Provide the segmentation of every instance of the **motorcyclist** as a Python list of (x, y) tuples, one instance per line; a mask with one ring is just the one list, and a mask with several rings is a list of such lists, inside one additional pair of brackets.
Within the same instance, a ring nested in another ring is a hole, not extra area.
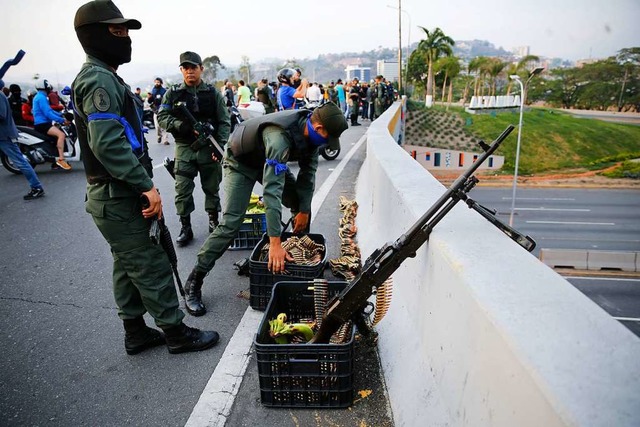
[(70, 123), (60, 113), (53, 110), (49, 103), (48, 95), (54, 87), (45, 79), (39, 79), (36, 84), (36, 88), (38, 92), (34, 98), (32, 107), (32, 111), (34, 118), (34, 126), (35, 130), (45, 135), (48, 135), (56, 138), (56, 144), (58, 151), (58, 158), (56, 161), (56, 165), (65, 170), (70, 170), (71, 166), (66, 161), (64, 155), (64, 150), (65, 134), (57, 127), (52, 125), (52, 122), (55, 122), (66, 125)]
[(297, 109), (296, 102), (296, 98), (304, 98), (305, 96), (308, 85), (308, 81), (304, 78), (296, 90), (294, 87), (294, 78), (297, 72), (296, 70), (289, 68), (282, 68), (277, 75), (277, 79), (280, 84), (277, 94), (278, 110)]

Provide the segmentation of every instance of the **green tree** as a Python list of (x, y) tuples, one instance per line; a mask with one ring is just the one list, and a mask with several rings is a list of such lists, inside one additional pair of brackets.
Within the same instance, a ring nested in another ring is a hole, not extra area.
[(424, 31), (426, 38), (420, 41), (418, 45), (418, 50), (424, 51), (428, 67), (426, 94), (428, 96), (433, 96), (433, 64), (441, 55), (451, 56), (453, 53), (453, 48), (455, 41), (444, 33), (440, 28), (436, 27), (434, 30), (430, 31), (424, 27), (419, 27)]
[[(444, 102), (445, 98), (447, 83), (449, 83), (449, 98), (452, 97), (452, 84), (453, 80), (459, 75), (461, 68), (459, 61), (459, 58), (452, 56), (449, 56), (438, 59), (434, 65), (434, 70), (437, 72), (443, 72), (444, 76), (442, 88), (442, 94), (441, 101)], [(450, 98), (449, 103), (451, 102)]]
[(221, 62), (217, 55), (212, 55), (214, 56), (206, 57), (203, 61), (204, 70), (203, 73), (203, 79), (209, 81), (214, 84), (217, 79), (218, 70), (226, 68)]
[(426, 52), (416, 49), (410, 55), (407, 69), (408, 79), (414, 82), (419, 82), (423, 85), (426, 93), (428, 70)]
[(248, 56), (243, 55), (241, 58), (241, 63), (238, 72), (242, 80), (243, 78), (245, 82), (248, 85), (251, 80), (251, 66), (249, 60), (250, 60)]
[[(617, 106), (620, 113), (624, 105), (625, 88), (630, 78), (632, 78), (637, 81), (638, 79), (638, 72), (640, 68), (640, 47), (629, 48), (621, 49), (616, 56), (616, 60), (621, 64), (624, 69), (624, 76), (621, 84), (621, 88)], [(633, 92), (638, 93), (637, 84), (632, 87), (632, 90), (627, 90), (631, 96)], [(635, 102), (637, 105), (640, 101), (636, 99)], [(638, 111), (637, 106), (635, 111)], [(634, 98), (632, 96), (628, 98)]]

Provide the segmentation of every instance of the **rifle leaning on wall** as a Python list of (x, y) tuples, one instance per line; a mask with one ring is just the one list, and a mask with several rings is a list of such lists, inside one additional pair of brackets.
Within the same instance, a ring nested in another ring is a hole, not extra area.
[(415, 257), (417, 251), (428, 239), (433, 229), (459, 201), (465, 202), (469, 208), (474, 209), (527, 251), (534, 250), (536, 244), (533, 239), (508, 226), (495, 217), (495, 213), (466, 196), (479, 181), (473, 174), (497, 149), (514, 128), (510, 124), (490, 146), (481, 141), (480, 145), (484, 152), (470, 168), (462, 174), (420, 219), (405, 233), (394, 242), (389, 242), (376, 250), (365, 261), (362, 272), (340, 293), (327, 303), (327, 310), (322, 320), (320, 328), (309, 343), (328, 343), (330, 338), (342, 324), (351, 319), (364, 337), (369, 337), (373, 333), (367, 322), (365, 311), (368, 304), (367, 300), (373, 293), (374, 288), (381, 286), (399, 267), (408, 257)]

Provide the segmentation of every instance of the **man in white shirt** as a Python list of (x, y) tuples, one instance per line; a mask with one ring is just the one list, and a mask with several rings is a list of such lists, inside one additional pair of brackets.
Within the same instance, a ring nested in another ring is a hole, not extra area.
[(319, 103), (322, 99), (322, 95), (319, 87), (317, 82), (314, 82), (313, 85), (308, 88), (306, 94), (307, 99), (312, 103)]

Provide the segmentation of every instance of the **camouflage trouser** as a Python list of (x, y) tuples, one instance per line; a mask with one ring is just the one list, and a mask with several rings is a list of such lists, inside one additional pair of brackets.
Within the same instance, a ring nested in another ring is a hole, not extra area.
[(222, 168), (220, 162), (214, 162), (211, 157), (212, 153), (212, 149), (208, 147), (203, 148), (196, 152), (186, 145), (180, 144), (176, 144), (176, 150), (174, 171), (176, 176), (175, 187), (176, 194), (175, 199), (176, 212), (180, 216), (186, 216), (195, 210), (195, 206), (193, 196), (193, 192), (195, 188), (195, 178), (199, 172), (202, 189), (205, 195), (205, 210), (208, 212), (220, 212), (221, 208), (219, 193), (219, 189), (222, 178)]
[(376, 99), (374, 103), (375, 113), (375, 118), (377, 118), (381, 116), (385, 110), (383, 101), (379, 100), (381, 99)]
[(96, 225), (110, 246), (113, 258), (113, 291), (120, 318), (124, 320), (136, 318), (148, 311), (158, 326), (176, 325), (181, 323), (184, 313), (180, 310), (168, 257), (161, 246), (152, 244), (149, 235), (149, 221), (141, 215), (141, 203), (137, 197), (124, 197), (105, 200), (88, 199), (85, 205), (87, 212), (91, 214)]
[[(216, 261), (222, 256), (236, 236), (244, 220), (246, 211), (250, 201), (252, 191), (255, 183), (262, 181), (262, 170), (256, 170), (240, 165), (238, 170), (225, 164), (224, 171), (224, 187), (225, 197), (223, 214), (220, 223), (207, 238), (197, 255), (196, 270), (203, 272), (209, 272), (214, 266)], [(282, 197), (282, 204), (291, 210), (293, 215), (299, 211), (299, 198), (295, 188), (295, 178), (291, 172), (287, 171)]]

